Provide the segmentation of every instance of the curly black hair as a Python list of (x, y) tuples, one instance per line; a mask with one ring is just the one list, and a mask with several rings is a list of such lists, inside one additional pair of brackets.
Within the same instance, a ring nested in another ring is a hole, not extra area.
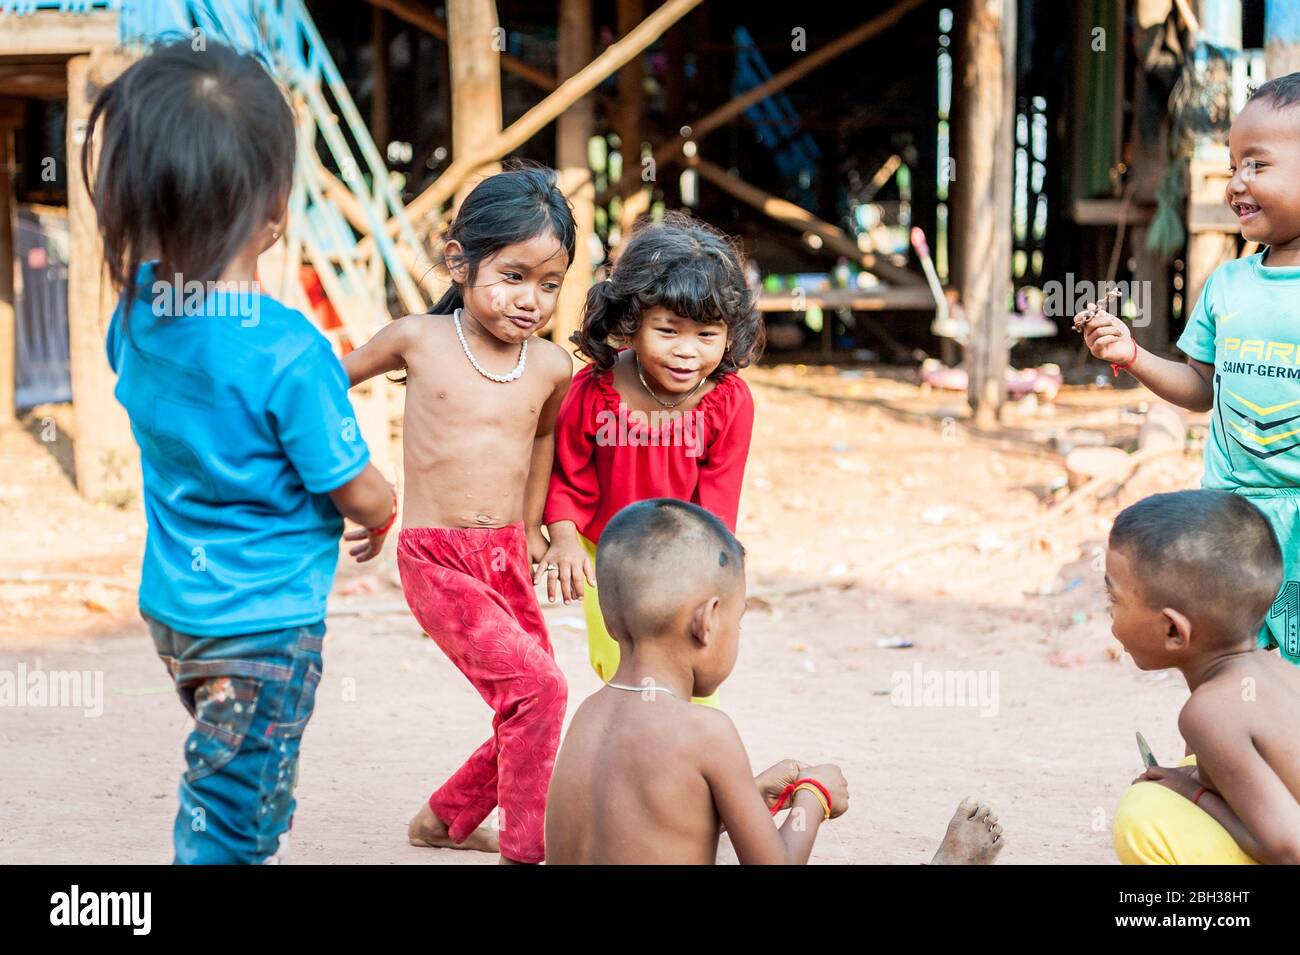
[(704, 323), (724, 322), (728, 330), (728, 345), (723, 360), (710, 377), (716, 379), (752, 364), (761, 354), (765, 341), (763, 321), (755, 306), (757, 293), (747, 285), (742, 255), (734, 243), (719, 231), (689, 215), (669, 211), (660, 221), (645, 221), (628, 239), (607, 280), (594, 284), (588, 294), (581, 328), (570, 337), (580, 353), (603, 372), (612, 369), (618, 357), (616, 342), (628, 341), (638, 328), (646, 311), (660, 306), (681, 317)]

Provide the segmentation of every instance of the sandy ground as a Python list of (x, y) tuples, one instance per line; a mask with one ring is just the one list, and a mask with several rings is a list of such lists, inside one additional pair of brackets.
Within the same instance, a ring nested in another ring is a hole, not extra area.
[[(1139, 672), (1111, 641), (1102, 591), (1100, 549), (1117, 508), (1152, 492), (1196, 485), (1199, 455), (1172, 456), (1143, 470), (1111, 498), (1061, 519), (1045, 502), (1064, 478), (1060, 442), (1080, 440), (1134, 441), (1145, 391), (1065, 391), (1053, 406), (1013, 415), (996, 435), (976, 435), (964, 419), (960, 395), (929, 393), (886, 373), (784, 367), (747, 373), (757, 402), (757, 425), (738, 529), (748, 549), (751, 600), (738, 668), (722, 689), (722, 703), (748, 745), (755, 771), (785, 757), (840, 763), (851, 785), (852, 808), (820, 835), (813, 862), (916, 863), (929, 858), (957, 801), (975, 793), (994, 803), (1008, 832), (1004, 863), (1110, 863), (1109, 820), (1120, 794), (1140, 769), (1133, 734), (1140, 728), (1160, 755), (1182, 754), (1175, 718), (1185, 690), (1176, 674)], [(90, 505), (75, 495), (67, 477), (69, 411), (62, 407), (1, 429), (0, 669), (103, 671), (102, 714), (69, 707), (0, 706), (0, 863), (146, 863), (167, 861), (186, 720), (134, 608), (134, 591), (101, 582), (15, 581), (20, 573), (87, 574), (129, 581), (137, 576), (144, 526), (139, 503)], [(496, 856), (409, 847), (404, 838), (409, 815), (489, 732), (489, 709), (402, 608), (390, 547), (382, 561), (359, 569), (341, 563), (316, 713), (304, 739), (292, 862), (490, 863)], [(570, 683), (570, 713), (598, 684), (587, 663), (580, 607), (547, 607), (556, 652)], [(935, 697), (933, 681), (948, 681), (951, 692)]]

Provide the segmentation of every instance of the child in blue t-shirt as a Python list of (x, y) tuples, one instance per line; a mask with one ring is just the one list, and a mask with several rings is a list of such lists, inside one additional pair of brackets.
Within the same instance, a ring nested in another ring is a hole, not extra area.
[(1160, 397), (1194, 411), (1213, 411), (1211, 436), (1205, 447), (1204, 487), (1244, 495), (1267, 516), (1281, 546), (1285, 564), (1282, 586), (1259, 634), (1260, 645), (1279, 648), (1283, 658), (1300, 665), (1300, 72), (1260, 85), (1231, 126), (1229, 137), (1231, 175), (1224, 198), (1238, 216), (1243, 236), (1268, 247), (1262, 253), (1226, 262), (1209, 277), (1177, 345), (1188, 357), (1186, 364), (1164, 359), (1140, 349), (1124, 322), (1102, 310), (1089, 315), (1084, 331), (1092, 355), (1123, 367)]
[(195, 726), (186, 743), (174, 838), (177, 863), (253, 863), (280, 860), (292, 817), (299, 747), (319, 683), (326, 600), (336, 567), (343, 516), (363, 526), (347, 535), (358, 561), (377, 556), (397, 508), (392, 488), (371, 464), (347, 395), (348, 379), (328, 342), (304, 316), (257, 292), (256, 259), (280, 235), (292, 178), (295, 146), (293, 116), (280, 90), (256, 59), (211, 42), (199, 52), (187, 40), (156, 48), (100, 92), (88, 121), (83, 171), (96, 208), (109, 274), (123, 294), (107, 335), (108, 357), (140, 451), (148, 532), (138, 605)]

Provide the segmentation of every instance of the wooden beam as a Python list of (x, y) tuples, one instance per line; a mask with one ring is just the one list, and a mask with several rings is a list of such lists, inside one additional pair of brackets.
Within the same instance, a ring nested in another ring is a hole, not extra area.
[(138, 489), (138, 452), (131, 435), (126, 413), (113, 395), (115, 379), (106, 359), (105, 334), (117, 298), (106, 277), (96, 216), (80, 172), (87, 118), (95, 95), (131, 63), (128, 57), (105, 50), (68, 59), (67, 162), (68, 213), (70, 244), (68, 287), (69, 344), (75, 426), (74, 459), (77, 490), (89, 500), (124, 500)]
[[(439, 178), (407, 206), (407, 214), (416, 221), (437, 209), (453, 195), (466, 179), (477, 172), (484, 165), (498, 160), (530, 139), (561, 114), (652, 43), (674, 22), (699, 4), (702, 0), (667, 0), (626, 36), (611, 45), (579, 72), (565, 81), (552, 93), (475, 154), (455, 159)], [(397, 223), (391, 219), (387, 227), (391, 234), (396, 231)], [(907, 0), (908, 3), (918, 3), (922, 0)]]
[(0, 57), (85, 54), (93, 49), (116, 46), (119, 39), (118, 16), (117, 12), (98, 10), (75, 14), (48, 10), (39, 10), (19, 16), (14, 14), (0, 14)]
[[(572, 204), (576, 227), (575, 255), (563, 282), (552, 325), (552, 340), (570, 350), (575, 350), (569, 338), (579, 327), (587, 295), (592, 283), (591, 241), (594, 234), (594, 186), (589, 169), (588, 146), (593, 130), (593, 98), (589, 95), (579, 99), (556, 120), (556, 154), (561, 188)], [(559, 76), (566, 79), (578, 73), (590, 61), (593, 43), (592, 0), (559, 0), (558, 64)]]
[(1006, 397), (1005, 374), (1010, 359), (1006, 327), (1011, 280), (1016, 10), (1015, 0), (963, 0), (958, 11), (959, 67), (955, 72), (954, 127), (957, 139), (956, 205), (960, 210), (961, 231), (956, 237), (962, 259), (961, 300), (970, 321), (970, 341), (965, 355), (968, 374), (968, 399), (980, 427), (993, 427)]
[(857, 262), (864, 268), (892, 282), (915, 285), (920, 283), (911, 273), (859, 248), (855, 239), (838, 227), (820, 219), (801, 207), (750, 184), (697, 155), (689, 159), (688, 163), (703, 178), (732, 196), (750, 205), (784, 225), (802, 233), (812, 233), (819, 237), (828, 252), (847, 257)]
[[(494, 0), (448, 0), (448, 42), (450, 57), (452, 100), (452, 158), (481, 154), (501, 135), (502, 115), (497, 14)], [(457, 186), (456, 206), (462, 201), (473, 185), (463, 179)], [(483, 171), (490, 175), (494, 167)]]
[(0, 420), (8, 420), (15, 415), (16, 326), (15, 291), (14, 233), (16, 218), (16, 205), (12, 181), (14, 170), (14, 126), (0, 123)]
[(682, 147), (688, 139), (698, 141), (715, 129), (729, 122), (754, 104), (782, 90), (822, 66), (889, 28), (909, 13), (925, 4), (927, 0), (901, 0), (894, 7), (864, 23), (818, 50), (800, 57), (796, 63), (774, 75), (770, 79), (722, 105), (689, 125), (689, 135), (679, 135), (655, 151), (656, 165), (673, 161), (680, 157)]

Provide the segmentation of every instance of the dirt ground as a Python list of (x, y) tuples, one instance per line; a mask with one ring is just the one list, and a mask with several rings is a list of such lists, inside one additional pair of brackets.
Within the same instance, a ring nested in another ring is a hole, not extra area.
[[(1186, 690), (1177, 674), (1139, 672), (1111, 640), (1102, 587), (1101, 548), (1116, 509), (1152, 492), (1196, 486), (1201, 466), (1195, 449), (1145, 466), (1116, 493), (1065, 512), (1050, 503), (1066, 493), (1062, 449), (1098, 439), (1133, 446), (1148, 392), (1066, 389), (1053, 405), (1015, 409), (995, 436), (973, 432), (958, 394), (925, 392), (899, 373), (785, 366), (746, 372), (756, 397), (757, 423), (738, 529), (749, 554), (750, 601), (740, 659), (721, 695), (759, 770), (784, 757), (840, 763), (851, 785), (851, 809), (821, 833), (814, 863), (913, 863), (928, 860), (957, 801), (973, 793), (993, 802), (1008, 833), (1003, 863), (1110, 863), (1109, 816), (1140, 767), (1133, 734), (1140, 728), (1159, 755), (1182, 754), (1175, 717)], [(190, 728), (133, 605), (145, 521), (139, 503), (90, 505), (76, 495), (68, 478), (70, 409), (54, 407), (0, 429), (0, 512), (5, 544), (0, 551), (0, 669), (103, 671), (102, 715), (68, 707), (0, 706), (0, 863), (151, 863), (168, 861), (182, 741)], [(341, 561), (315, 716), (305, 736), (291, 861), (302, 863), (491, 863), (497, 857), (407, 846), (407, 818), (489, 733), (489, 709), (404, 610), (390, 546), (382, 561), (359, 568)], [(547, 607), (556, 652), (570, 683), (570, 712), (599, 685), (587, 663), (580, 607)], [(951, 684), (947, 695), (927, 693), (937, 679)]]

